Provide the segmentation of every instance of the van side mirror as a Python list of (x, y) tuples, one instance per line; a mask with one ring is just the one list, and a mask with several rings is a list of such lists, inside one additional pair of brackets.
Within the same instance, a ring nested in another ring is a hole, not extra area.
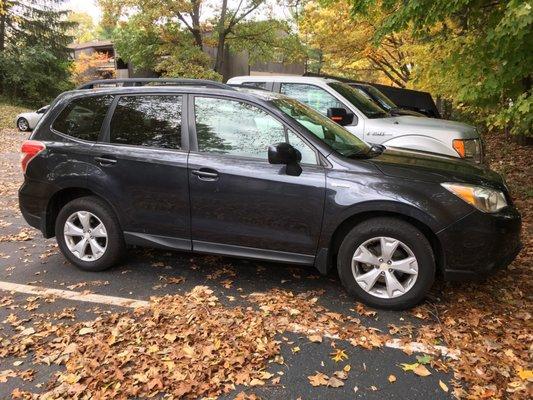
[(301, 152), (288, 143), (283, 142), (270, 145), (268, 149), (268, 160), (270, 164), (281, 164), (286, 165), (286, 174), (294, 176), (298, 176), (302, 173), (302, 169), (299, 164), (302, 158)]
[(346, 109), (342, 108), (328, 108), (327, 111), (327, 117), (329, 118), (340, 125), (344, 126), (352, 123), (354, 118), (354, 114), (346, 111)]

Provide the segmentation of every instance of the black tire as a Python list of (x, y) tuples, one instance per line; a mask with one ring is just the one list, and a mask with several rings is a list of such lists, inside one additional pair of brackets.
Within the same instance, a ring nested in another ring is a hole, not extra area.
[[(432, 248), (428, 240), (422, 232), (412, 225), (399, 219), (386, 217), (367, 219), (354, 227), (345, 237), (340, 247), (337, 258), (337, 265), (340, 278), (343, 285), (349, 293), (371, 307), (393, 310), (401, 310), (410, 308), (422, 301), (433, 284), (435, 277), (435, 260)], [(411, 249), (418, 262), (418, 276), (412, 288), (402, 295), (392, 298), (380, 298), (365, 291), (356, 281), (352, 269), (352, 258), (357, 248), (366, 241), (377, 237), (390, 237), (401, 241)]]
[[(20, 131), (25, 132), (30, 131), (29, 121), (26, 119), (22, 117), (17, 120), (17, 127)], [(23, 130), (20, 126), (21, 122), (25, 122), (26, 128), (24, 129)]]
[[(94, 196), (87, 196), (72, 200), (61, 209), (56, 219), (55, 228), (56, 238), (59, 248), (66, 259), (81, 270), (95, 272), (105, 270), (115, 265), (123, 255), (125, 251), (125, 244), (122, 230), (115, 214), (106, 203), (99, 198)], [(88, 211), (97, 216), (104, 225), (107, 232), (107, 247), (103, 255), (95, 261), (85, 261), (79, 258), (69, 250), (63, 233), (65, 224), (68, 218), (77, 211)]]

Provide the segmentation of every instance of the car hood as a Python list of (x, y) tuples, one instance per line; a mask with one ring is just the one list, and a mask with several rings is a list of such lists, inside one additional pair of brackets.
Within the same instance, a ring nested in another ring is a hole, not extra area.
[(478, 138), (479, 136), (476, 130), (473, 126), (459, 122), (447, 120), (424, 117), (411, 116), (406, 115), (392, 117), (372, 119), (368, 120), (368, 129), (372, 131), (376, 129), (382, 129), (386, 132), (395, 130), (403, 132), (408, 131), (410, 135), (420, 133), (424, 135), (449, 135), (454, 137), (469, 138)]
[(493, 187), (501, 190), (506, 189), (503, 179), (500, 175), (483, 165), (475, 164), (453, 157), (444, 156), (418, 151), (407, 150), (389, 147), (382, 154), (368, 160), (378, 168), (386, 175), (401, 178), (439, 183), (448, 182), (458, 182)]

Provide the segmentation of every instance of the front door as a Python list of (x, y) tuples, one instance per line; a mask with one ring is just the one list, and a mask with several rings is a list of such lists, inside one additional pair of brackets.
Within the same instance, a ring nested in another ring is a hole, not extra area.
[[(325, 175), (314, 149), (300, 137), (284, 127), (282, 123), (261, 108), (249, 103), (222, 98), (196, 96), (193, 101), (196, 131), (197, 151), (191, 151), (189, 158), (189, 178), (191, 205), (191, 232), (194, 250), (272, 259), (292, 262), (313, 263), (321, 227), (325, 193)], [(285, 166), (268, 164), (267, 149), (270, 144), (288, 141), (302, 152), (302, 172), (300, 176), (290, 176), (285, 173)]]
[(120, 209), (122, 227), (130, 242), (149, 243), (174, 248), (191, 249), (187, 162), (188, 152), (182, 147), (182, 115), (183, 95), (158, 95), (138, 94), (122, 96), (115, 100), (114, 111), (104, 130), (104, 140), (94, 145), (92, 150), (95, 165), (99, 170), (99, 174), (92, 174), (105, 192), (104, 196)]

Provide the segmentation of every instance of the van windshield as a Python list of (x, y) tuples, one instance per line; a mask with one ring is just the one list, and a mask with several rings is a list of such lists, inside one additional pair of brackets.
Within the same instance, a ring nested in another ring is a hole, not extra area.
[(276, 98), (268, 101), (273, 105), (296, 121), (315, 136), (337, 152), (346, 157), (366, 155), (370, 152), (370, 146), (339, 125), (333, 122), (329, 119), (313, 109), (293, 99), (285, 98)]
[(389, 114), (374, 102), (363, 95), (353, 88), (346, 84), (339, 82), (332, 82), (327, 84), (350, 102), (368, 118), (384, 118), (390, 116)]

